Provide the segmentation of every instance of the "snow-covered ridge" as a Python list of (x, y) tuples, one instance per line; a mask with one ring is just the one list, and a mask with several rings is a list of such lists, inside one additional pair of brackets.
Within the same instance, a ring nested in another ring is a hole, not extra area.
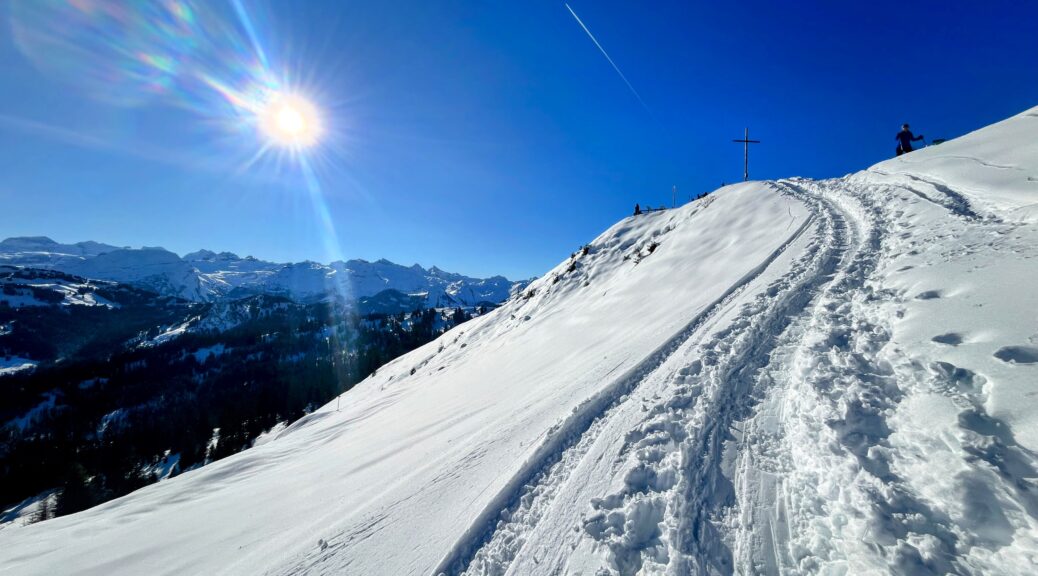
[(882, 162), (870, 168), (868, 172), (875, 174), (899, 175), (904, 182), (914, 182), (922, 188), (933, 187), (940, 193), (939, 201), (953, 205), (964, 201), (976, 211), (997, 213), (1000, 218), (1010, 221), (1038, 222), (1038, 163), (1035, 158), (1038, 147), (1038, 108), (1033, 108), (1016, 116), (937, 146), (929, 146), (907, 155)]
[[(61, 272), (37, 269), (26, 269), (0, 264), (0, 305), (12, 308), (59, 305), (100, 306), (115, 309), (118, 305), (98, 293), (98, 288), (112, 288), (114, 284), (107, 282), (92, 282), (81, 277), (73, 276)], [(5, 334), (4, 326), (0, 326), (0, 335)]]
[(795, 179), (730, 186), (678, 209), (625, 218), (497, 309), (382, 367), (356, 388), (252, 449), (82, 513), (0, 532), (0, 573), (512, 574), (1030, 574), (1038, 555), (1038, 408), (1033, 401), (1038, 365), (1038, 226), (1025, 208), (1038, 200), (1038, 107), (997, 125), (843, 178), (819, 181)]
[(514, 283), (500, 276), (482, 279), (444, 272), (434, 266), (428, 270), (418, 265), (406, 267), (384, 260), (373, 262), (362, 260), (339, 261), (326, 265), (313, 262), (291, 263), (273, 263), (231, 253), (202, 250), (181, 256), (161, 248), (120, 248), (94, 242), (60, 244), (46, 237), (7, 238), (0, 245), (0, 264), (57, 270), (93, 279), (119, 281), (166, 295), (197, 301), (211, 301), (260, 294), (276, 294), (304, 302), (336, 297), (349, 301), (374, 296), (385, 290), (393, 290), (407, 294), (424, 294), (426, 307), (473, 306), (486, 302), (497, 304), (506, 299)]
[(18, 237), (8, 238), (0, 242), (0, 264), (6, 264), (38, 268), (56, 268), (72, 264), (119, 248), (117, 247), (90, 241), (71, 244), (60, 244), (47, 237)]

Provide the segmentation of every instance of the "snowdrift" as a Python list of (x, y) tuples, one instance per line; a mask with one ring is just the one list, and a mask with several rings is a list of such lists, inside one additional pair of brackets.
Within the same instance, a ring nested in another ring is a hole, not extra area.
[(1033, 208), (1038, 199), (1038, 107), (999, 124), (840, 179), (817, 181), (797, 179), (730, 186), (675, 210), (625, 218), (492, 312), (389, 364), (345, 395), (252, 449), (82, 513), (0, 532), (0, 572), (15, 574), (292, 574), (977, 573), (1031, 573), (1038, 558), (1038, 413), (1031, 397), (1038, 392), (1038, 231)]

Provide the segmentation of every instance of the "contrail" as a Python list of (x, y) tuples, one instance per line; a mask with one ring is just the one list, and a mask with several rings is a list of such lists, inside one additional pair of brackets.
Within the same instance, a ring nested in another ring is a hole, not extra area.
[(566, 7), (578, 23), (597, 47), (634, 95), (640, 103), (651, 115), (651, 111), (637, 91), (601, 45), (575, 12), (568, 3), (564, 3)]

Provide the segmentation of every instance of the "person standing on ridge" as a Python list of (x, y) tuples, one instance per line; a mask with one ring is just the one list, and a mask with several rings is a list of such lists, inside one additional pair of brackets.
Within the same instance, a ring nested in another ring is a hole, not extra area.
[(897, 156), (913, 151), (913, 148), (911, 142), (925, 139), (923, 135), (915, 136), (912, 133), (909, 128), (909, 124), (905, 123), (897, 134), (896, 137), (898, 144), (896, 151)]

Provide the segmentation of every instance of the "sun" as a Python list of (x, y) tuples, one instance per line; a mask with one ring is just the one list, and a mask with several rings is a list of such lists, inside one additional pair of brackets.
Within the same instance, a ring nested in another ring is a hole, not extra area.
[(288, 147), (307, 147), (317, 143), (321, 135), (321, 123), (315, 107), (306, 98), (296, 95), (279, 94), (270, 100), (269, 104), (263, 108), (259, 116), (261, 128), (267, 137), (276, 145)]

